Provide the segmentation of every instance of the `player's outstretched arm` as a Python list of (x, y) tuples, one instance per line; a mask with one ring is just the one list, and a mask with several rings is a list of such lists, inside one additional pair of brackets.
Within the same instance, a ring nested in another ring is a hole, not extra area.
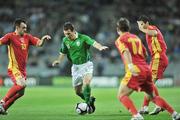
[(40, 42), (38, 42), (37, 46), (39, 47), (43, 46), (43, 45), (45, 41), (46, 40), (50, 40), (51, 38), (52, 37), (48, 35), (44, 35), (41, 39)]
[(100, 51), (108, 49), (108, 47), (106, 46), (104, 46), (97, 42), (94, 42), (93, 47), (94, 47)]
[(123, 53), (124, 60), (125, 60), (128, 66), (128, 68), (133, 75), (135, 76), (139, 75), (138, 74), (134, 68), (134, 66), (132, 62), (132, 57), (129, 51), (130, 50), (125, 50)]
[(54, 66), (61, 63), (64, 59), (65, 55), (66, 54), (60, 53), (59, 57), (55, 60), (53, 61), (52, 66)]

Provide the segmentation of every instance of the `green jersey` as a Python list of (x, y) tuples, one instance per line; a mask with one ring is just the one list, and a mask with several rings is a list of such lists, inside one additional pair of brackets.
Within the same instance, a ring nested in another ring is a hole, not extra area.
[(90, 60), (90, 52), (89, 50), (90, 46), (94, 44), (95, 40), (90, 38), (89, 36), (83, 34), (77, 33), (78, 34), (76, 39), (74, 40), (70, 40), (69, 38), (65, 37), (64, 36), (60, 51), (61, 53), (66, 54), (68, 59), (74, 64), (81, 64), (85, 63)]

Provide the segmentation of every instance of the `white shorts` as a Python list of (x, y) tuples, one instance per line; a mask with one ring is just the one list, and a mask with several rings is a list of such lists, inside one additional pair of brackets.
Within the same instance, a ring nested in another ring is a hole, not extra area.
[(75, 87), (79, 85), (83, 84), (83, 77), (87, 74), (93, 74), (93, 63), (90, 61), (87, 62), (83, 64), (77, 65), (73, 64), (71, 68), (72, 76), (72, 83), (73, 87)]

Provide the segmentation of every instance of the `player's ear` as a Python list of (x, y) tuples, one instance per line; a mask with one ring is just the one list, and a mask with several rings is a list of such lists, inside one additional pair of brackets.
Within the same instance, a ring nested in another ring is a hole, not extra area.
[(15, 30), (16, 28), (17, 30), (21, 27), (19, 26), (15, 26)]

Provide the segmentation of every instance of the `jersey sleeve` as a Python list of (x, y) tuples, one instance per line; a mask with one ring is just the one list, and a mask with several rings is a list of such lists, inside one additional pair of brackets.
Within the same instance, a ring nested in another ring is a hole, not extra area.
[(29, 35), (29, 44), (35, 46), (37, 45), (40, 40), (40, 39), (31, 35)]
[(83, 38), (84, 36), (85, 42), (89, 45), (93, 45), (95, 41), (95, 40), (91, 38), (88, 36), (84, 35)]
[(7, 34), (1, 38), (0, 39), (0, 45), (6, 44), (5, 45), (11, 44), (10, 43), (10, 34)]
[(157, 27), (155, 26), (150, 26), (149, 25), (148, 30), (156, 30), (157, 32)]
[(67, 54), (68, 53), (68, 49), (66, 45), (65, 44), (64, 39), (63, 41), (60, 48), (60, 53)]
[(121, 54), (126, 50), (128, 50), (128, 48), (126, 44), (126, 42), (123, 42), (125, 41), (118, 39), (120, 40), (117, 40), (116, 46)]

